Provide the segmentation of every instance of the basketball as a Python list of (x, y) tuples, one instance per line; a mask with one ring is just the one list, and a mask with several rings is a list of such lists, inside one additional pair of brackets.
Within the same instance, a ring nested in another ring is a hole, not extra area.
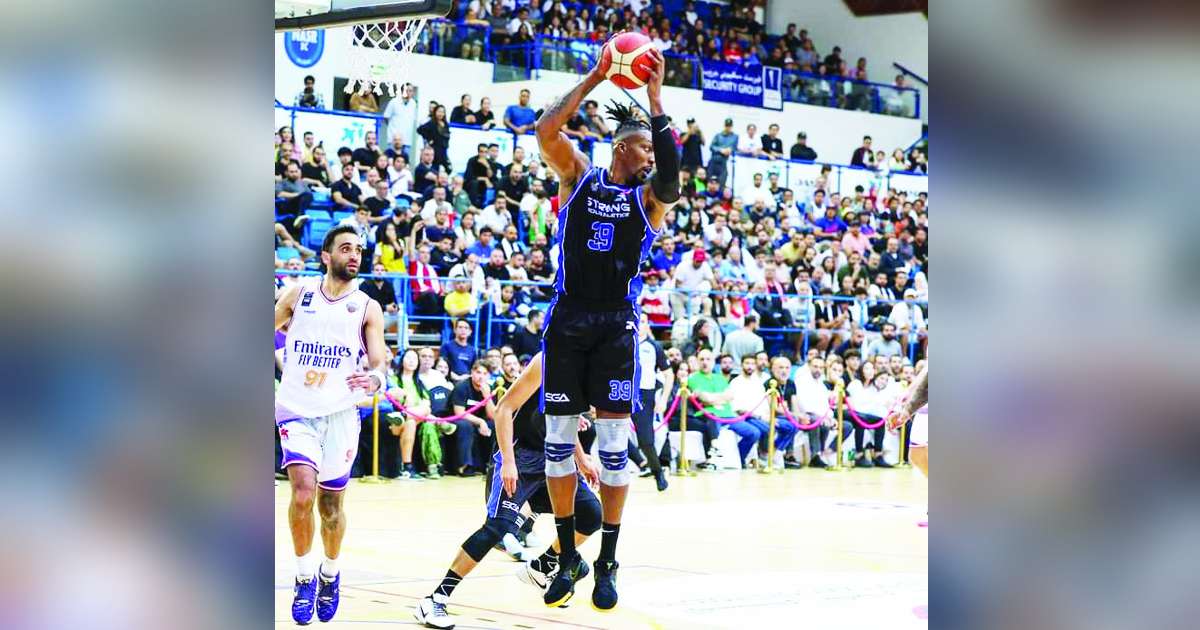
[(616, 36), (605, 45), (602, 52), (602, 59), (611, 62), (605, 77), (618, 86), (627, 89), (632, 89), (644, 86), (649, 78), (652, 65), (649, 54), (653, 47), (652, 39), (639, 32), (628, 32)]

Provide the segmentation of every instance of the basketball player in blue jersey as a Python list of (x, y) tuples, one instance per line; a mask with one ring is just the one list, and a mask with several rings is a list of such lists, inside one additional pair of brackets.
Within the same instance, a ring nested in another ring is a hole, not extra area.
[[(517, 530), (525, 519), (520, 510), (526, 502), (536, 514), (552, 509), (545, 481), (544, 448), (545, 422), (538, 410), (539, 398), (534, 396), (540, 388), (542, 363), (540, 354), (533, 357), (520, 376), (499, 402), (495, 415), (497, 450), (493, 458), (497, 464), (487, 502), (487, 518), (483, 525), (463, 542), (445, 576), (433, 592), (418, 602), (413, 611), (417, 621), (430, 628), (450, 630), (456, 625), (446, 609), (455, 589), (504, 535)], [(580, 544), (599, 528), (601, 523), (601, 505), (587, 483), (598, 483), (599, 472), (577, 440), (573, 455), (586, 483), (579, 484), (573, 503), (579, 517), (576, 522), (575, 543)], [(526, 563), (519, 571), (518, 578), (543, 592), (557, 570), (559, 550), (556, 542), (540, 556)], [(502, 477), (503, 462), (515, 462), (514, 475)], [(588, 566), (584, 562), (579, 570), (586, 575)]]
[[(299, 625), (311, 623), (314, 611), (321, 622), (331, 621), (338, 607), (340, 578), (337, 562), (346, 527), (342, 501), (358, 445), (360, 424), (356, 404), (364, 392), (375, 393), (385, 385), (386, 350), (382, 307), (353, 283), (362, 259), (362, 241), (355, 228), (347, 226), (331, 229), (324, 238), (320, 257), (328, 272), (320, 278), (306, 278), (284, 291), (275, 307), (275, 330), (287, 325), (281, 382), (275, 397), (275, 419), (283, 451), (283, 463), (292, 486), (288, 517), (297, 563), (292, 616)], [(314, 502), (319, 510), (324, 561), (312, 549), (315, 525), (313, 515)], [(364, 356), (371, 372), (362, 368)]]
[[(679, 160), (661, 101), (664, 58), (652, 49), (650, 77), (646, 85), (650, 108), (649, 123), (628, 107), (616, 104), (606, 110), (616, 124), (610, 168), (593, 166), (560, 129), (578, 110), (586, 95), (604, 80), (608, 64), (599, 62), (575, 87), (548, 107), (535, 124), (542, 159), (557, 173), (561, 183), (557, 238), (559, 251), (554, 297), (548, 309), (542, 341), (543, 371), (540, 404), (546, 420), (545, 469), (560, 546), (560, 569), (543, 594), (546, 606), (557, 606), (571, 597), (584, 565), (575, 547), (576, 464), (573, 455), (580, 415), (593, 406), (597, 411), (595, 425), (601, 465), (600, 492), (603, 512), (601, 552), (594, 565), (593, 608), (608, 612), (617, 605), (615, 548), (630, 477), (626, 469), (631, 413), (639, 403), (637, 369), (639, 270), (663, 224), (666, 212), (679, 200)], [(505, 461), (502, 478), (516, 477), (515, 462)]]

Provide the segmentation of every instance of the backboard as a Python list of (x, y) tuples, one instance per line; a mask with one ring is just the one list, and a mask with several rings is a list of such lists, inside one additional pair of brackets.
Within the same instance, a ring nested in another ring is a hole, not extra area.
[(275, 31), (284, 31), (321, 28), (393, 20), (414, 20), (423, 18), (446, 17), (454, 6), (454, 0), (275, 0)]

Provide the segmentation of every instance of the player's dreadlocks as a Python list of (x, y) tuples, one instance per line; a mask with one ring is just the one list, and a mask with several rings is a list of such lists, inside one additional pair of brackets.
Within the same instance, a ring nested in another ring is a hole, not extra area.
[(629, 133), (643, 130), (650, 131), (652, 126), (638, 111), (627, 105), (611, 100), (611, 105), (605, 105), (606, 115), (618, 125), (613, 136), (616, 141)]

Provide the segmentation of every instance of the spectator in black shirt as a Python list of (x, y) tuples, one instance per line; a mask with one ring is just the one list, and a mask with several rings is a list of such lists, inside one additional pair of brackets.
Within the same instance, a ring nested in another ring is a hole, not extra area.
[(772, 158), (776, 159), (784, 157), (782, 141), (778, 136), (779, 130), (779, 125), (774, 123), (769, 126), (767, 135), (762, 136), (761, 140), (763, 149), (766, 154)]
[(698, 168), (703, 167), (702, 148), (706, 141), (703, 133), (693, 117), (686, 120), (687, 128), (679, 140), (683, 145), (681, 161), (681, 168), (694, 173)]
[(485, 96), (481, 98), (480, 105), (480, 109), (475, 113), (476, 123), (483, 129), (491, 129), (495, 124), (495, 118), (494, 113), (491, 109), (491, 102), (490, 98)]
[(390, 210), (393, 202), (388, 196), (389, 189), (386, 181), (377, 181), (375, 184), (375, 195), (363, 201), (362, 204), (367, 207), (370, 213), (373, 218), (379, 218), (380, 222), (387, 219), (392, 214)]
[(449, 171), (451, 167), (448, 157), (448, 148), (450, 136), (450, 129), (446, 117), (446, 108), (439, 104), (434, 110), (430, 118), (417, 129), (417, 134), (421, 136), (434, 151), (434, 163)]
[(514, 352), (522, 361), (526, 361), (540, 350), (544, 315), (539, 309), (531, 309), (528, 314), (528, 322), (526, 326), (518, 328), (512, 335), (511, 344)]
[(301, 174), (303, 181), (311, 186), (316, 186), (325, 188), (329, 188), (331, 183), (330, 181), (329, 166), (326, 160), (325, 150), (322, 146), (318, 146), (313, 149), (311, 160), (303, 164), (301, 168)]
[(349, 163), (342, 166), (342, 178), (331, 186), (331, 196), (334, 204), (344, 210), (354, 210), (361, 204), (361, 190), (354, 180), (355, 168), (353, 164)]
[(451, 235), (442, 235), (440, 239), (436, 243), (437, 247), (431, 252), (430, 259), (430, 264), (437, 272), (440, 277), (446, 277), (450, 269), (459, 264), (462, 260), (461, 254), (454, 250), (454, 237)]
[(815, 161), (817, 158), (817, 152), (807, 145), (807, 133), (802, 131), (798, 133), (796, 143), (790, 149), (790, 158), (798, 160)]
[(491, 163), (488, 157), (488, 146), (485, 142), (477, 145), (477, 155), (467, 161), (465, 172), (464, 184), (473, 205), (479, 209), (486, 205), (484, 201), (487, 189), (493, 186), (493, 172)]
[(516, 222), (521, 200), (528, 190), (528, 182), (524, 175), (524, 169), (520, 163), (514, 162), (509, 167), (508, 174), (501, 183), (497, 190), (497, 195), (505, 198), (510, 210), (513, 214), (513, 221)]
[(363, 279), (358, 288), (381, 305), (383, 309), (385, 320), (385, 331), (392, 331), (398, 319), (398, 306), (394, 286), (391, 280), (380, 277), (387, 272), (382, 262), (376, 262), (373, 266), (372, 273), (376, 278)]
[(508, 281), (511, 279), (506, 262), (504, 253), (501, 249), (497, 248), (492, 251), (488, 261), (483, 267), (485, 277), (503, 281)]
[(413, 185), (413, 191), (427, 199), (431, 196), (432, 190), (435, 186), (437, 182), (438, 168), (434, 163), (434, 150), (430, 147), (426, 147), (422, 149), (419, 160), (414, 172)]
[(840, 46), (834, 46), (830, 55), (826, 56), (823, 62), (826, 67), (830, 69), (838, 69), (843, 61), (840, 56), (841, 50)]
[(353, 151), (352, 160), (363, 178), (366, 172), (376, 166), (380, 153), (375, 132), (373, 131), (367, 131), (365, 139), (365, 145)]
[(871, 146), (872, 140), (871, 136), (868, 135), (863, 137), (863, 145), (855, 149), (850, 162), (850, 166), (866, 167), (867, 154), (868, 156), (871, 152)]
[(477, 124), (477, 118), (475, 113), (470, 109), (471, 101), (471, 96), (468, 94), (462, 94), (460, 101), (460, 105), (456, 106), (451, 112), (450, 117), (450, 122), (458, 124), (466, 124), (473, 125)]

